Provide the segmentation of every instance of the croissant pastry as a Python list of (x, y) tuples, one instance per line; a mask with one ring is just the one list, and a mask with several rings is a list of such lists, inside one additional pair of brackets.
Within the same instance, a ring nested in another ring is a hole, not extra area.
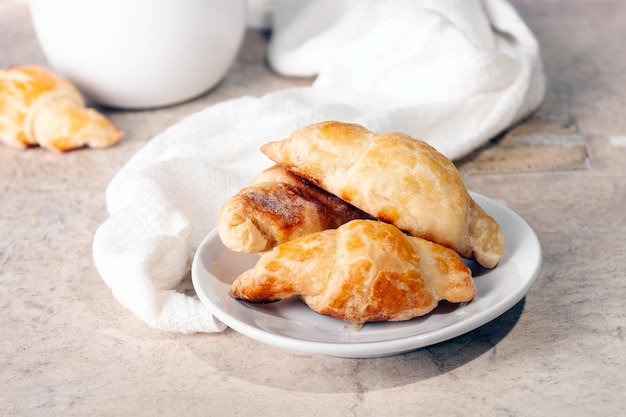
[(257, 264), (235, 279), (231, 287), (231, 297), (251, 302), (273, 302), (298, 294), (313, 311), (353, 323), (406, 320), (427, 314), (435, 308), (441, 299), (456, 303), (471, 301), (476, 291), (470, 271), (457, 253), (450, 249), (423, 239), (406, 235), (393, 225), (373, 220), (354, 220), (337, 228), (309, 234), (280, 245), (262, 255)]
[(424, 142), (399, 133), (376, 134), (359, 125), (334, 122), (330, 121), (307, 126), (296, 131), (287, 139), (266, 143), (261, 149), (263, 153), (275, 162), (353, 205), (379, 219), (393, 224), (412, 235), (432, 241), (453, 249), (466, 258), (474, 258), (484, 267), (491, 268), (496, 266), (504, 250), (504, 237), (497, 222), (475, 203), (464, 186), (458, 170), (449, 159)]
[(353, 219), (372, 217), (303, 179), (298, 177), (281, 166), (275, 165), (262, 172), (252, 181), (250, 186), (241, 190), (221, 207), (217, 221), (220, 238), (225, 246), (235, 251), (249, 253), (266, 251), (277, 245), (309, 233), (337, 227)]
[(57, 151), (69, 151), (86, 145), (92, 147), (107, 147), (120, 140), (124, 134), (101, 114), (93, 109), (87, 109), (79, 92), (70, 82), (39, 66), (22, 66), (0, 70), (0, 140), (10, 146), (18, 148), (40, 146)]

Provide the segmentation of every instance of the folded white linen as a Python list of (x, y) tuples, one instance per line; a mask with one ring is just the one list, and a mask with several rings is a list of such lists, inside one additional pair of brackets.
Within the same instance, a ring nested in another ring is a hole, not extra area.
[(506, 0), (288, 0), (276, 2), (273, 33), (268, 50), (268, 62), (278, 73), (294, 76), (318, 75), (312, 86), (282, 90), (260, 97), (244, 97), (219, 103), (190, 116), (154, 138), (129, 161), (112, 180), (105, 195), (110, 216), (95, 233), (93, 246), (94, 264), (117, 300), (153, 328), (178, 332), (217, 332), (225, 328), (196, 297), (180, 289), (188, 281), (191, 260), (202, 239), (214, 227), (220, 205), (271, 163), (258, 149), (262, 143), (283, 138), (298, 127), (325, 120), (354, 121), (376, 132), (399, 131), (427, 141), (450, 158), (458, 158), (475, 149), (534, 110), (543, 99), (545, 84), (538, 45), (532, 33)]

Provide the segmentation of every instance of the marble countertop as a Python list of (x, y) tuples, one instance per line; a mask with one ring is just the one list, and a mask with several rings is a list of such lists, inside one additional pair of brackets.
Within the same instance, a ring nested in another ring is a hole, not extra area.
[[(250, 29), (234, 67), (216, 89), (194, 100), (168, 108), (140, 111), (106, 110), (106, 114), (127, 136), (113, 148), (58, 154), (38, 148), (23, 150), (0, 147), (0, 416), (218, 415), (403, 416), (527, 416), (550, 415), (618, 417), (626, 407), (626, 347), (624, 336), (626, 309), (626, 119), (623, 112), (626, 95), (626, 59), (621, 42), (626, 38), (626, 3), (618, 1), (552, 1), (514, 0), (514, 4), (540, 41), (548, 83), (547, 96), (535, 119), (525, 124), (536, 132), (549, 133), (554, 121), (579, 139), (576, 146), (565, 145), (555, 150), (527, 147), (522, 158), (505, 145), (524, 133), (517, 131), (459, 164), (468, 188), (501, 201), (522, 216), (537, 233), (543, 248), (543, 265), (536, 282), (522, 301), (493, 321), (463, 336), (401, 355), (371, 359), (348, 359), (293, 352), (255, 341), (230, 329), (218, 334), (170, 334), (151, 329), (117, 303), (93, 266), (91, 248), (94, 232), (107, 217), (104, 194), (107, 184), (128, 159), (154, 136), (186, 116), (215, 103), (246, 94), (257, 95), (295, 85), (308, 85), (312, 80), (281, 77), (267, 69), (263, 59), (267, 35)], [(26, 4), (0, 0), (0, 68), (23, 64), (47, 64), (35, 38)], [(495, 151), (505, 162), (493, 165)]]

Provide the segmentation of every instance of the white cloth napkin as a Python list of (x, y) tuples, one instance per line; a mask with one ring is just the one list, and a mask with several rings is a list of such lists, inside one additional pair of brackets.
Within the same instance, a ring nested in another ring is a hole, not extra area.
[(130, 160), (112, 180), (105, 195), (110, 216), (96, 232), (93, 245), (94, 264), (117, 300), (153, 328), (178, 332), (216, 332), (225, 328), (192, 293), (187, 290), (191, 260), (201, 241), (214, 226), (220, 205), (271, 163), (258, 149), (262, 143), (283, 138), (301, 126), (324, 120), (354, 121), (376, 132), (399, 131), (427, 141), (453, 160), (466, 154), (521, 119), (541, 103), (545, 87), (538, 45), (531, 32), (506, 0), (288, 0), (276, 2), (273, 33), (268, 50), (268, 60), (275, 71), (289, 76), (318, 76), (312, 86), (282, 90), (260, 97), (244, 97), (220, 103), (190, 116), (154, 138)]

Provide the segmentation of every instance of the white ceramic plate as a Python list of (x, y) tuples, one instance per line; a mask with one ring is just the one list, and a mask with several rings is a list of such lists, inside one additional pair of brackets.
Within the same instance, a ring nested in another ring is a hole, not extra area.
[(383, 356), (401, 353), (447, 340), (475, 329), (503, 314), (523, 298), (535, 280), (541, 266), (541, 247), (536, 235), (527, 223), (513, 211), (494, 201), (473, 192), (472, 197), (500, 224), (506, 239), (505, 251), (497, 267), (491, 270), (484, 269), (474, 262), (468, 263), (473, 272), (477, 294), (471, 302), (458, 305), (443, 303), (427, 316), (401, 322), (368, 323), (358, 329), (346, 322), (315, 313), (296, 297), (269, 304), (253, 304), (233, 299), (229, 295), (230, 284), (239, 274), (253, 266), (258, 259), (257, 255), (236, 253), (224, 247), (215, 229), (209, 233), (200, 246), (193, 260), (192, 271), (193, 284), (200, 299), (217, 318), (235, 330), (259, 341), (291, 350), (342, 357), (362, 358)]

